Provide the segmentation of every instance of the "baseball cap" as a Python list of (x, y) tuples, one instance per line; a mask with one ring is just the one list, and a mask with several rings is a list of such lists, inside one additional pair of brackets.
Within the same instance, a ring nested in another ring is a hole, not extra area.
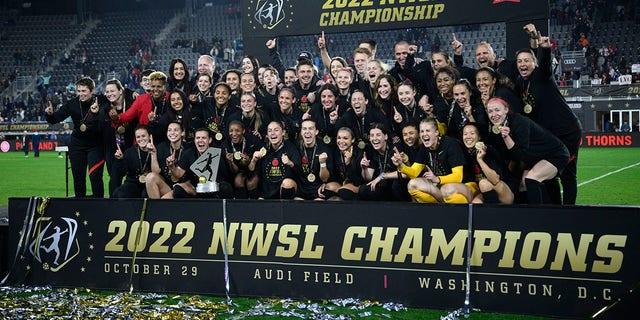
[(307, 51), (303, 51), (299, 53), (297, 59), (298, 61), (303, 59), (312, 61), (313, 59), (313, 57), (311, 53)]

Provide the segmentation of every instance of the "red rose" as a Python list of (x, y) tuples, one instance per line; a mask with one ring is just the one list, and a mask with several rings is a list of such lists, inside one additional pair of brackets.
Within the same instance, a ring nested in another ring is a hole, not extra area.
[(274, 158), (271, 163), (274, 167), (279, 165), (279, 163), (278, 159), (276, 159)]
[(308, 101), (306, 94), (305, 96), (302, 96), (300, 100), (302, 103), (307, 103)]
[(303, 156), (301, 160), (302, 164), (307, 164), (307, 160), (306, 156)]

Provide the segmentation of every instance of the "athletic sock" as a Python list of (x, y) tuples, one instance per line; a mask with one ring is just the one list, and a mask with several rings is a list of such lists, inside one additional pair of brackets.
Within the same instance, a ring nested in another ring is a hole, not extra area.
[(550, 203), (558, 205), (562, 205), (561, 193), (560, 184), (557, 178), (553, 178), (553, 179), (545, 181), (543, 184), (545, 188), (550, 199)]
[(255, 189), (251, 189), (247, 190), (248, 198), (249, 199), (258, 199), (259, 197), (259, 192), (258, 188), (253, 188)]
[(356, 200), (358, 199), (358, 195), (352, 191), (348, 189), (344, 188), (340, 189), (339, 189), (337, 193), (340, 198), (342, 198), (342, 200)]
[(495, 190), (491, 190), (483, 193), (483, 202), (486, 203), (499, 203), (499, 197), (496, 191)]
[(191, 198), (192, 196), (187, 193), (181, 186), (176, 184), (173, 188), (173, 197), (176, 198)]
[(293, 199), (296, 193), (296, 192), (294, 188), (282, 188), (281, 191), (281, 199)]
[(234, 197), (237, 199), (248, 199), (249, 196), (246, 188), (242, 187), (236, 187), (234, 191)]
[(330, 190), (325, 189), (322, 193), (325, 197), (325, 199), (330, 199), (334, 197), (336, 197), (339, 195), (335, 192)]
[(546, 192), (544, 184), (532, 179), (525, 178), (525, 185), (527, 189), (528, 204), (543, 204), (545, 200), (545, 194)]

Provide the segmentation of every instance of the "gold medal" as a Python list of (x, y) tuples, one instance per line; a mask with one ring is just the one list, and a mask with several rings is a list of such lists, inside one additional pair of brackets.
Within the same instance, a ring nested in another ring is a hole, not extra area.
[(267, 152), (267, 151), (265, 147), (262, 147), (259, 151), (262, 156), (265, 156)]
[(531, 113), (533, 108), (531, 104), (526, 104), (524, 107), (523, 111), (527, 114), (530, 114)]
[(79, 128), (81, 132), (85, 132), (87, 130), (87, 126), (83, 123), (79, 126), (81, 127)]
[(145, 183), (146, 181), (146, 174), (141, 174), (139, 177), (139, 182), (141, 183)]
[(326, 134), (323, 138), (323, 142), (326, 144), (327, 144), (331, 143), (331, 137), (327, 135)]
[(215, 134), (215, 139), (218, 141), (222, 140), (223, 136), (222, 134), (218, 132), (218, 133)]
[(485, 146), (485, 144), (483, 142), (479, 141), (475, 144), (475, 149), (479, 151), (483, 149)]
[(120, 126), (118, 126), (117, 131), (120, 134), (124, 134), (126, 130), (126, 128), (122, 125)]
[(233, 156), (235, 160), (241, 160), (242, 158), (242, 153), (239, 151), (235, 151), (237, 152), (234, 152)]
[(499, 125), (493, 125), (492, 128), (492, 132), (495, 134), (500, 134), (500, 132), (501, 126)]
[(363, 148), (364, 150), (366, 145), (365, 142), (363, 140), (359, 140), (358, 145), (357, 143), (358, 148), (363, 150)]
[(309, 176), (308, 174), (307, 179), (308, 181), (313, 183), (316, 179), (316, 177), (313, 173), (309, 173)]
[(153, 121), (154, 120), (156, 116), (154, 112), (150, 112), (148, 115), (148, 119), (149, 121)]

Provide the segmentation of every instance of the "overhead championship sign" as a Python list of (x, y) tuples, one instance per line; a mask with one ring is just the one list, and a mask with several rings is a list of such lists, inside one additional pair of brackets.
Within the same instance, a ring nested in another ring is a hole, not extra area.
[(640, 235), (636, 230), (640, 222), (640, 209), (636, 207), (561, 207), (429, 205), (411, 203), (286, 201), (161, 200), (53, 199), (46, 209), (25, 199), (10, 199), (9, 257), (13, 263), (7, 284), (50, 285), (61, 287), (84, 287), (98, 289), (190, 293), (244, 296), (270, 296), (319, 299), (352, 297), (371, 300), (399, 302), (408, 306), (452, 309), (461, 306), (468, 289), (472, 307), (485, 311), (540, 315), (564, 318), (586, 318), (619, 300), (625, 301), (628, 293), (640, 280)]
[(287, 35), (318, 34), (322, 31), (332, 33), (384, 30), (498, 22), (499, 21), (523, 21), (548, 18), (549, 10), (547, 1), (523, 0), (358, 0), (242, 0), (242, 6), (245, 17), (243, 25), (243, 34), (255, 37), (270, 37)]

